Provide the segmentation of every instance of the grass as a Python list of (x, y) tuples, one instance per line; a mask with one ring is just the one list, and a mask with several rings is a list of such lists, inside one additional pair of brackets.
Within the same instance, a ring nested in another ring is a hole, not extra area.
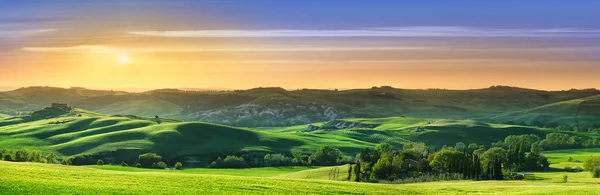
[[(190, 156), (199, 157), (208, 162), (212, 161), (218, 155), (244, 152), (286, 153), (297, 147), (311, 153), (325, 144), (337, 147), (347, 154), (353, 156), (365, 147), (373, 147), (380, 142), (387, 142), (398, 148), (407, 143), (421, 141), (433, 146), (453, 145), (457, 142), (487, 144), (498, 141), (509, 135), (522, 134), (537, 134), (541, 136), (554, 131), (530, 127), (482, 123), (469, 120), (443, 120), (421, 119), (405, 117), (369, 118), (342, 119), (348, 123), (375, 124), (375, 128), (350, 128), (338, 130), (320, 130), (312, 132), (301, 132), (303, 126), (295, 126), (278, 130), (274, 128), (264, 128), (260, 130), (232, 127), (208, 123), (184, 122), (164, 118), (142, 117), (128, 115), (110, 116), (78, 109), (73, 114), (50, 109), (44, 109), (29, 117), (16, 117), (0, 120), (0, 148), (13, 149), (34, 149), (46, 152), (54, 152), (66, 156), (89, 153), (107, 152), (123, 149), (155, 152), (168, 157), (180, 157)], [(588, 133), (575, 133), (585, 137), (598, 135)], [(415, 132), (415, 127), (424, 127), (425, 131)]]
[(517, 122), (524, 122), (528, 124), (532, 124), (535, 121), (541, 122), (545, 124), (561, 124), (573, 127), (577, 125), (577, 121), (581, 127), (599, 126), (600, 124), (597, 120), (600, 115), (600, 96), (594, 96), (570, 100), (553, 103), (529, 109), (528, 109), (500, 114), (495, 116), (487, 117), (485, 118), (498, 122), (512, 121)]
[(116, 165), (90, 165), (85, 167), (104, 170), (120, 171), (129, 172), (153, 172), (174, 173), (172, 172), (180, 173), (199, 174), (220, 175), (241, 176), (264, 177), (269, 177), (285, 175), (292, 173), (298, 172), (302, 172), (310, 170), (314, 170), (323, 169), (323, 168), (311, 166), (301, 166), (279, 167), (268, 167), (250, 168), (236, 169), (232, 169), (198, 168), (192, 168), (180, 170), (169, 170), (147, 169), (132, 167), (127, 167)]
[(177, 171), (161, 172), (140, 172), (105, 170), (95, 168), (29, 163), (17, 163), (0, 161), (0, 192), (10, 194), (46, 194), (50, 191), (54, 194), (594, 194), (600, 191), (600, 185), (591, 185), (594, 181), (586, 177), (582, 172), (577, 176), (569, 176), (569, 183), (555, 183), (554, 179), (537, 181), (457, 181), (403, 184), (380, 184), (304, 179), (294, 179), (273, 177), (236, 176), (182, 173)]
[(548, 157), (550, 163), (568, 162), (569, 157), (573, 157), (573, 162), (577, 161), (582, 162), (584, 162), (588, 157), (593, 156), (600, 156), (600, 148), (589, 148), (587, 149), (565, 150), (563, 150), (547, 151), (543, 153), (546, 157)]

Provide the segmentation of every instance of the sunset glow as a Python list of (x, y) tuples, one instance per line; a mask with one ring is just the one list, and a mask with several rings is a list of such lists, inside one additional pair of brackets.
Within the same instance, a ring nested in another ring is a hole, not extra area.
[[(0, 85), (6, 87), (41, 85), (69, 87), (74, 85), (93, 88), (179, 88), (184, 87), (238, 89), (265, 86), (279, 86), (290, 89), (303, 88), (367, 88), (374, 85), (389, 85), (401, 88), (449, 88), (454, 89), (481, 88), (493, 85), (507, 85), (543, 89), (591, 88), (600, 86), (597, 39), (600, 35), (595, 17), (582, 17), (597, 3), (581, 3), (568, 7), (554, 1), (535, 14), (517, 10), (519, 17), (514, 24), (494, 22), (512, 16), (503, 10), (512, 9), (515, 2), (495, 5), (485, 22), (477, 20), (477, 4), (465, 7), (451, 6), (446, 10), (407, 9), (390, 2), (367, 7), (359, 3), (341, 6), (335, 3), (322, 3), (321, 7), (335, 7), (339, 14), (331, 16), (304, 4), (272, 1), (257, 3), (238, 1), (230, 4), (210, 1), (147, 2), (127, 1), (77, 3), (73, 1), (50, 3), (43, 2), (34, 5), (2, 2), (0, 8), (4, 14), (0, 14)], [(454, 11), (464, 13), (464, 17), (445, 18), (444, 13)], [(560, 17), (540, 14), (557, 10), (564, 12)], [(520, 7), (525, 10), (535, 4), (521, 3)], [(412, 3), (414, 7), (428, 7), (427, 3)], [(71, 78), (78, 78), (77, 83), (71, 83)]]

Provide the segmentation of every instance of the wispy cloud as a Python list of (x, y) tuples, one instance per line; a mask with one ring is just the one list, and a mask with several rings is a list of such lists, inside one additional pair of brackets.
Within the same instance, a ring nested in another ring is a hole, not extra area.
[(33, 52), (46, 52), (69, 53), (77, 53), (81, 52), (88, 53), (112, 53), (122, 51), (120, 52), (137, 53), (148, 53), (171, 52), (289, 52), (312, 51), (320, 51), (324, 52), (333, 51), (383, 51), (406, 50), (421, 50), (436, 49), (432, 47), (364, 47), (358, 46), (336, 47), (268, 47), (228, 47), (214, 48), (192, 47), (158, 47), (154, 48), (148, 47), (118, 47), (99, 45), (77, 45), (79, 46), (56, 47), (25, 47), (21, 50)]
[(414, 26), (410, 27), (393, 27), (375, 28), (353, 29), (327, 30), (286, 29), (254, 30), (189, 30), (167, 31), (128, 31), (129, 34), (144, 36), (171, 37), (232, 37), (545, 37), (568, 36), (600, 36), (600, 30), (592, 29), (563, 28), (541, 29), (503, 29), (483, 28), (452, 26)]
[(58, 30), (59, 29), (34, 29), (18, 30), (0, 29), (0, 37), (23, 37), (37, 35), (45, 33), (54, 32)]

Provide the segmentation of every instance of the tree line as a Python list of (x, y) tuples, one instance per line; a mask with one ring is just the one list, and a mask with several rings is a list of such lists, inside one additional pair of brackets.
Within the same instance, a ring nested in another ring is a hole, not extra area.
[(17, 162), (34, 162), (47, 163), (54, 164), (59, 163), (55, 154), (51, 153), (44, 155), (39, 151), (35, 150), (16, 150), (0, 149), (0, 160), (10, 161)]

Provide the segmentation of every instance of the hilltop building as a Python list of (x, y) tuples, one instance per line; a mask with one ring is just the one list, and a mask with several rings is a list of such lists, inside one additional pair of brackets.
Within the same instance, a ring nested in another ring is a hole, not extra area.
[(72, 109), (73, 108), (67, 105), (69, 104), (56, 103), (52, 103), (51, 106), (51, 108), (55, 108), (60, 109), (66, 112), (70, 112)]

